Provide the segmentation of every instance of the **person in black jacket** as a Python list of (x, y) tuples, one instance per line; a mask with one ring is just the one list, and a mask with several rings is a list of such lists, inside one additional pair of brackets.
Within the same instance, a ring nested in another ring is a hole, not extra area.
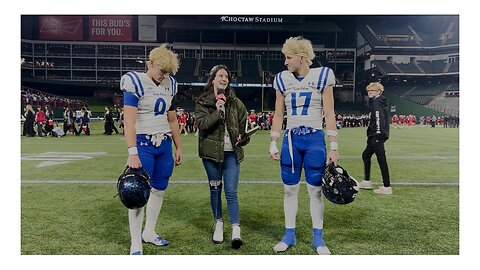
[(368, 93), (370, 113), (370, 122), (367, 131), (367, 145), (362, 154), (362, 158), (364, 163), (364, 181), (359, 182), (359, 187), (363, 189), (372, 189), (370, 179), (371, 157), (375, 153), (381, 172), (384, 185), (374, 190), (374, 193), (388, 195), (392, 194), (392, 189), (390, 185), (390, 176), (385, 151), (384, 143), (389, 137), (389, 120), (387, 98), (382, 95), (384, 88), (382, 84), (378, 82), (372, 82), (366, 88)]
[(90, 128), (89, 124), (90, 120), (89, 118), (89, 114), (86, 108), (87, 107), (82, 107), (81, 110), (81, 123), (80, 128), (78, 131), (77, 136), (81, 134), (82, 130), (86, 135), (90, 135)]
[(77, 135), (80, 131), (77, 131), (76, 127), (75, 126), (75, 118), (73, 112), (73, 111), (69, 105), (63, 108), (65, 108), (63, 115), (64, 119), (64, 136), (66, 136), (67, 132), (71, 130), (73, 133), (73, 134)]
[(111, 135), (112, 135), (112, 133), (114, 130), (117, 135), (119, 133), (117, 129), (114, 124), (114, 122), (113, 115), (109, 106), (105, 106), (105, 112), (104, 117), (105, 121), (104, 128), (104, 133), (102, 134)]
[(26, 104), (25, 109), (25, 113), (24, 132), (25, 136), (30, 137), (35, 137), (34, 122), (35, 124), (35, 113), (33, 109), (31, 104)]

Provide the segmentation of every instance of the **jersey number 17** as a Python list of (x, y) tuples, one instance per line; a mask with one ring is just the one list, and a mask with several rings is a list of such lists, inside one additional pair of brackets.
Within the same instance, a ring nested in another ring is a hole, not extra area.
[[(313, 92), (302, 92), (298, 93), (296, 92), (292, 92), (291, 95), (291, 99), (292, 115), (297, 115), (297, 107), (303, 107), (301, 113), (301, 115), (308, 115), (308, 111), (310, 104), (312, 93)], [(300, 103), (303, 98), (303, 105), (300, 105)], [(297, 93), (298, 95), (298, 102), (297, 99)]]

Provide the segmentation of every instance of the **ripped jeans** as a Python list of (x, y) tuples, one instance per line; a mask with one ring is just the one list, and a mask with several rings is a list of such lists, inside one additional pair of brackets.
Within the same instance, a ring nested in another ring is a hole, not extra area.
[[(237, 193), (240, 169), (240, 165), (237, 159), (235, 152), (226, 151), (224, 154), (224, 162), (215, 162), (211, 160), (202, 159), (202, 162), (206, 171), (210, 188), (210, 197), (213, 216), (215, 220), (222, 220), (222, 205), (221, 196), (222, 186), (224, 186), (225, 192), (225, 196), (227, 203), (227, 208), (231, 225), (240, 223), (238, 198)], [(223, 181), (221, 180), (223, 175)]]

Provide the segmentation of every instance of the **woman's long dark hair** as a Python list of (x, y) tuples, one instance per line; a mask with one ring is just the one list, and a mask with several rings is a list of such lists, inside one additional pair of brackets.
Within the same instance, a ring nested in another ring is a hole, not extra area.
[(228, 97), (228, 95), (229, 91), (233, 91), (233, 88), (230, 87), (231, 77), (231, 73), (229, 69), (228, 69), (226, 65), (216, 65), (211, 69), (207, 83), (207, 84), (204, 88), (204, 93), (199, 96), (198, 99), (200, 99), (204, 97), (211, 92), (213, 92), (213, 83), (212, 83), (215, 78), (218, 71), (223, 69), (223, 70), (227, 71), (228, 78), (228, 82), (225, 95)]

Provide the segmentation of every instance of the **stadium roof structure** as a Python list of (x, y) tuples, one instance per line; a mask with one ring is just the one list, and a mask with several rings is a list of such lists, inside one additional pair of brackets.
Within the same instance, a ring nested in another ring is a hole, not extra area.
[[(248, 31), (291, 32), (329, 33), (339, 33), (343, 31), (334, 21), (318, 21), (312, 20), (312, 16), (273, 15), (212, 15), (208, 16), (194, 16), (170, 17), (166, 18), (161, 27), (162, 29), (193, 30), (233, 31)], [(308, 22), (306, 19), (308, 16)]]

